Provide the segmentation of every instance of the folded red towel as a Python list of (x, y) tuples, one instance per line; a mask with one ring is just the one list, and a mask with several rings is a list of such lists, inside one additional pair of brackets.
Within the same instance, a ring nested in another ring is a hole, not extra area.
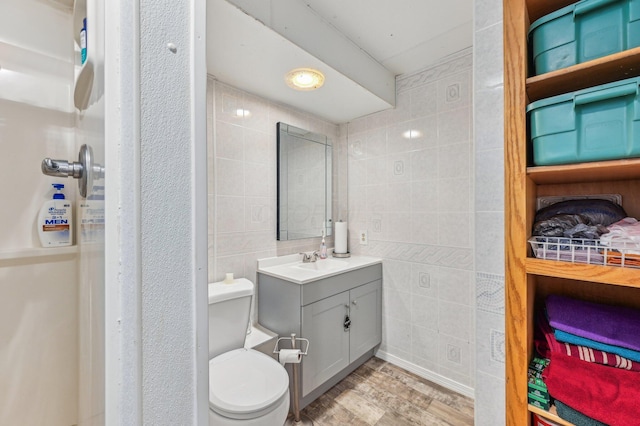
[(623, 370), (592, 363), (569, 357), (559, 352), (552, 352), (550, 365), (544, 370), (543, 377), (551, 396), (560, 400), (571, 407), (587, 416), (612, 426), (638, 426), (640, 417), (640, 389), (638, 385), (640, 377), (637, 372)]

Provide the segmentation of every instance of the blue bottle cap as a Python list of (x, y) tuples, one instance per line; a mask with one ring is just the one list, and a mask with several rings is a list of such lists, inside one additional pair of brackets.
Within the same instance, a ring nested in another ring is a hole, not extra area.
[(57, 192), (53, 195), (53, 199), (65, 199), (65, 197), (63, 193), (60, 191), (64, 188), (64, 184), (52, 184), (52, 186), (59, 192)]

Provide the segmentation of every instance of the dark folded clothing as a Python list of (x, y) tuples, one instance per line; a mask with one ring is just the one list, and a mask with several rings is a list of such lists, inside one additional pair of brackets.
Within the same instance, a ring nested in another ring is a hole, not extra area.
[(550, 364), (543, 372), (543, 378), (552, 397), (558, 400), (589, 417), (613, 426), (638, 426), (640, 417), (640, 389), (638, 385), (640, 377), (636, 372), (613, 368), (572, 358), (559, 352), (552, 352)]
[(577, 426), (607, 426), (606, 424), (591, 418), (574, 409), (570, 407), (558, 400), (555, 400), (556, 409), (559, 417)]
[(550, 324), (553, 328), (582, 337), (606, 344), (630, 349), (636, 351), (640, 351), (640, 310), (618, 306), (606, 305), (579, 300), (557, 295), (549, 295), (546, 300), (546, 306)]

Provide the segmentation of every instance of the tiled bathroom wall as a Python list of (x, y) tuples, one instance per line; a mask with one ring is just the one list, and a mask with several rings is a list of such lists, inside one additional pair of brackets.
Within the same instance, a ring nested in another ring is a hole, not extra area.
[[(383, 339), (379, 355), (461, 392), (472, 395), (474, 383), (475, 334), (474, 321), (474, 266), (472, 104), (472, 55), (469, 49), (443, 61), (435, 66), (397, 79), (397, 104), (395, 109), (381, 112), (358, 119), (348, 124), (349, 218), (349, 246), (352, 253), (383, 257)], [(366, 245), (362, 244), (362, 232), (366, 232)]]
[[(268, 101), (211, 79), (208, 83), (209, 135), (209, 280), (221, 280), (228, 271), (254, 280), (256, 259), (316, 249), (320, 239), (279, 242), (275, 239), (276, 144), (275, 123), (279, 121), (325, 134), (334, 140), (334, 220), (348, 218), (350, 252), (384, 258), (383, 342), (378, 355), (465, 394), (476, 395), (476, 424), (487, 424), (503, 419), (504, 319), (503, 225), (502, 100), (501, 42), (492, 46), (501, 35), (501, 23), (487, 24), (476, 30), (476, 47), (448, 58), (437, 65), (397, 80), (397, 108), (367, 116), (339, 126)], [(360, 244), (362, 230), (366, 233), (366, 244)], [(486, 43), (484, 57), (477, 52)]]
[(489, 425), (493, 426), (505, 423), (504, 380), (505, 358), (504, 263), (504, 147), (503, 69), (502, 0), (481, 0), (475, 2), (474, 55), (474, 80), (475, 186), (475, 224), (476, 304), (476, 385), (475, 424), (479, 426)]
[[(209, 282), (221, 281), (229, 271), (237, 277), (245, 277), (256, 282), (257, 259), (319, 249), (321, 238), (311, 238), (281, 242), (276, 240), (276, 140), (276, 123), (281, 122), (325, 135), (333, 141), (333, 204), (334, 218), (346, 210), (346, 161), (340, 159), (345, 150), (345, 137), (340, 135), (338, 126), (313, 115), (292, 109), (219, 82), (210, 77), (208, 81), (208, 158), (209, 226)], [(332, 238), (327, 238), (327, 247), (333, 247)]]

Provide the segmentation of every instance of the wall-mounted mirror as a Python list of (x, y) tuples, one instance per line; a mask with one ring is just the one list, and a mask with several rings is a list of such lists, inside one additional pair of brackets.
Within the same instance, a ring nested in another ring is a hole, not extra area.
[(282, 241), (322, 236), (323, 231), (328, 237), (332, 231), (332, 193), (332, 149), (331, 140), (324, 135), (307, 131), (284, 123), (277, 123), (278, 176), (277, 195), (277, 239)]

